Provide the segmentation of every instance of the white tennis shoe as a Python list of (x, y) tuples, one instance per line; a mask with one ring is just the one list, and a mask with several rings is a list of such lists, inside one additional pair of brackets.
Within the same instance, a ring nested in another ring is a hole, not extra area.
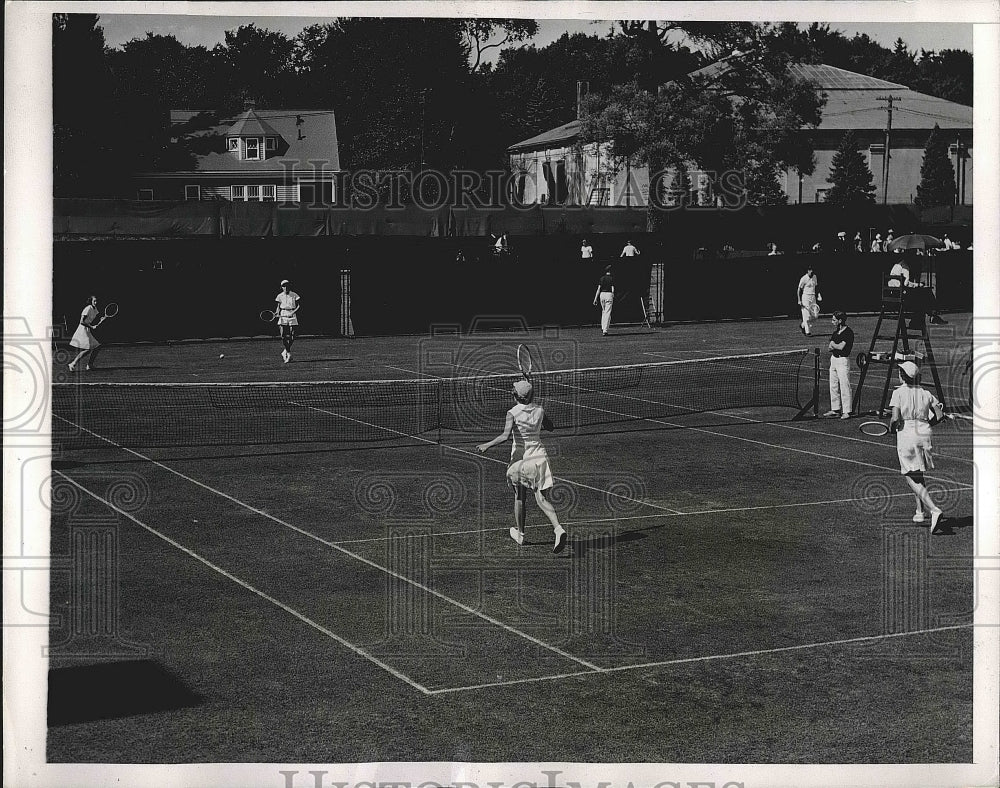
[(516, 526), (512, 526), (509, 530), (510, 535), (513, 540), (519, 545), (523, 544), (524, 535)]
[(911, 522), (917, 523), (921, 523), (925, 522), (926, 518), (924, 513), (921, 509), (915, 512)]
[(553, 553), (559, 553), (563, 551), (566, 545), (567, 537), (566, 531), (560, 526), (555, 527), (555, 539), (553, 549)]

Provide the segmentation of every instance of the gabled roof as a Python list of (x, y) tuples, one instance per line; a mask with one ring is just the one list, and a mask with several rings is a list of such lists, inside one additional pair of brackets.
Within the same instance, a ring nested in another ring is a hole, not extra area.
[[(893, 129), (931, 130), (936, 123), (943, 129), (972, 129), (972, 108), (915, 91), (903, 85), (823, 64), (796, 64), (790, 67), (793, 76), (816, 83), (827, 98), (818, 130), (884, 130), (886, 122), (886, 101), (879, 100), (879, 96), (892, 95), (898, 99), (893, 106)], [(576, 120), (509, 146), (508, 153), (518, 153), (573, 144), (579, 135), (580, 121)], [(733, 67), (729, 60), (722, 60), (690, 73), (689, 77), (711, 80), (720, 77)]]
[(277, 136), (278, 134), (273, 128), (259, 117), (253, 109), (249, 109), (243, 113), (229, 129), (228, 134), (232, 136)]
[(578, 137), (581, 125), (581, 120), (574, 120), (563, 125), (517, 143), (509, 147), (508, 151), (513, 153), (541, 149), (557, 147), (574, 142)]
[[(219, 116), (215, 111), (193, 110), (170, 110), (170, 120), (174, 142), (180, 153), (187, 155), (191, 163), (177, 168), (160, 172), (243, 172), (284, 173), (290, 162), (295, 168), (331, 172), (340, 170), (339, 150), (334, 110), (254, 109), (231, 116)], [(279, 136), (278, 151), (265, 160), (243, 162), (227, 150), (225, 137), (235, 135)]]

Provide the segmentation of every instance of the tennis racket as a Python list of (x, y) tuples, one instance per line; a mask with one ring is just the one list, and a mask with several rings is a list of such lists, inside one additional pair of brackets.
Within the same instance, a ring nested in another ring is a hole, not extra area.
[(819, 304), (815, 302), (809, 305), (808, 309), (811, 319), (817, 319), (820, 315), (820, 308)]
[(879, 421), (865, 421), (859, 427), (860, 431), (865, 434), (870, 436), (877, 437), (886, 436), (889, 432), (889, 427), (885, 422)]
[(639, 300), (642, 310), (644, 323), (647, 328), (652, 329), (647, 310), (645, 300), (641, 296)]
[(518, 366), (524, 378), (530, 380), (533, 365), (531, 356), (527, 348), (524, 344), (520, 344), (517, 349), (517, 358)]
[(269, 310), (262, 310), (259, 314), (260, 319), (265, 322), (272, 322), (278, 317), (277, 313)]
[(92, 327), (92, 329), (102, 324), (107, 319), (115, 317), (119, 312), (119, 304), (112, 302), (105, 306), (103, 315), (100, 318)]

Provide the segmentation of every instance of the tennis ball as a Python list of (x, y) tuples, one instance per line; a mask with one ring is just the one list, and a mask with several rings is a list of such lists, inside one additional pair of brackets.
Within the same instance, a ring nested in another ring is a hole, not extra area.
[(219, 357), (221, 359), (225, 357), (224, 354), (220, 354)]

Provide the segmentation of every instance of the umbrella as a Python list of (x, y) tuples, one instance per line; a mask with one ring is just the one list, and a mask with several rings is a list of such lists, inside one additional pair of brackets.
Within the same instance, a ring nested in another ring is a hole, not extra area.
[(907, 234), (894, 239), (889, 246), (889, 250), (894, 251), (912, 249), (936, 249), (945, 247), (943, 241), (933, 236), (924, 234)]

